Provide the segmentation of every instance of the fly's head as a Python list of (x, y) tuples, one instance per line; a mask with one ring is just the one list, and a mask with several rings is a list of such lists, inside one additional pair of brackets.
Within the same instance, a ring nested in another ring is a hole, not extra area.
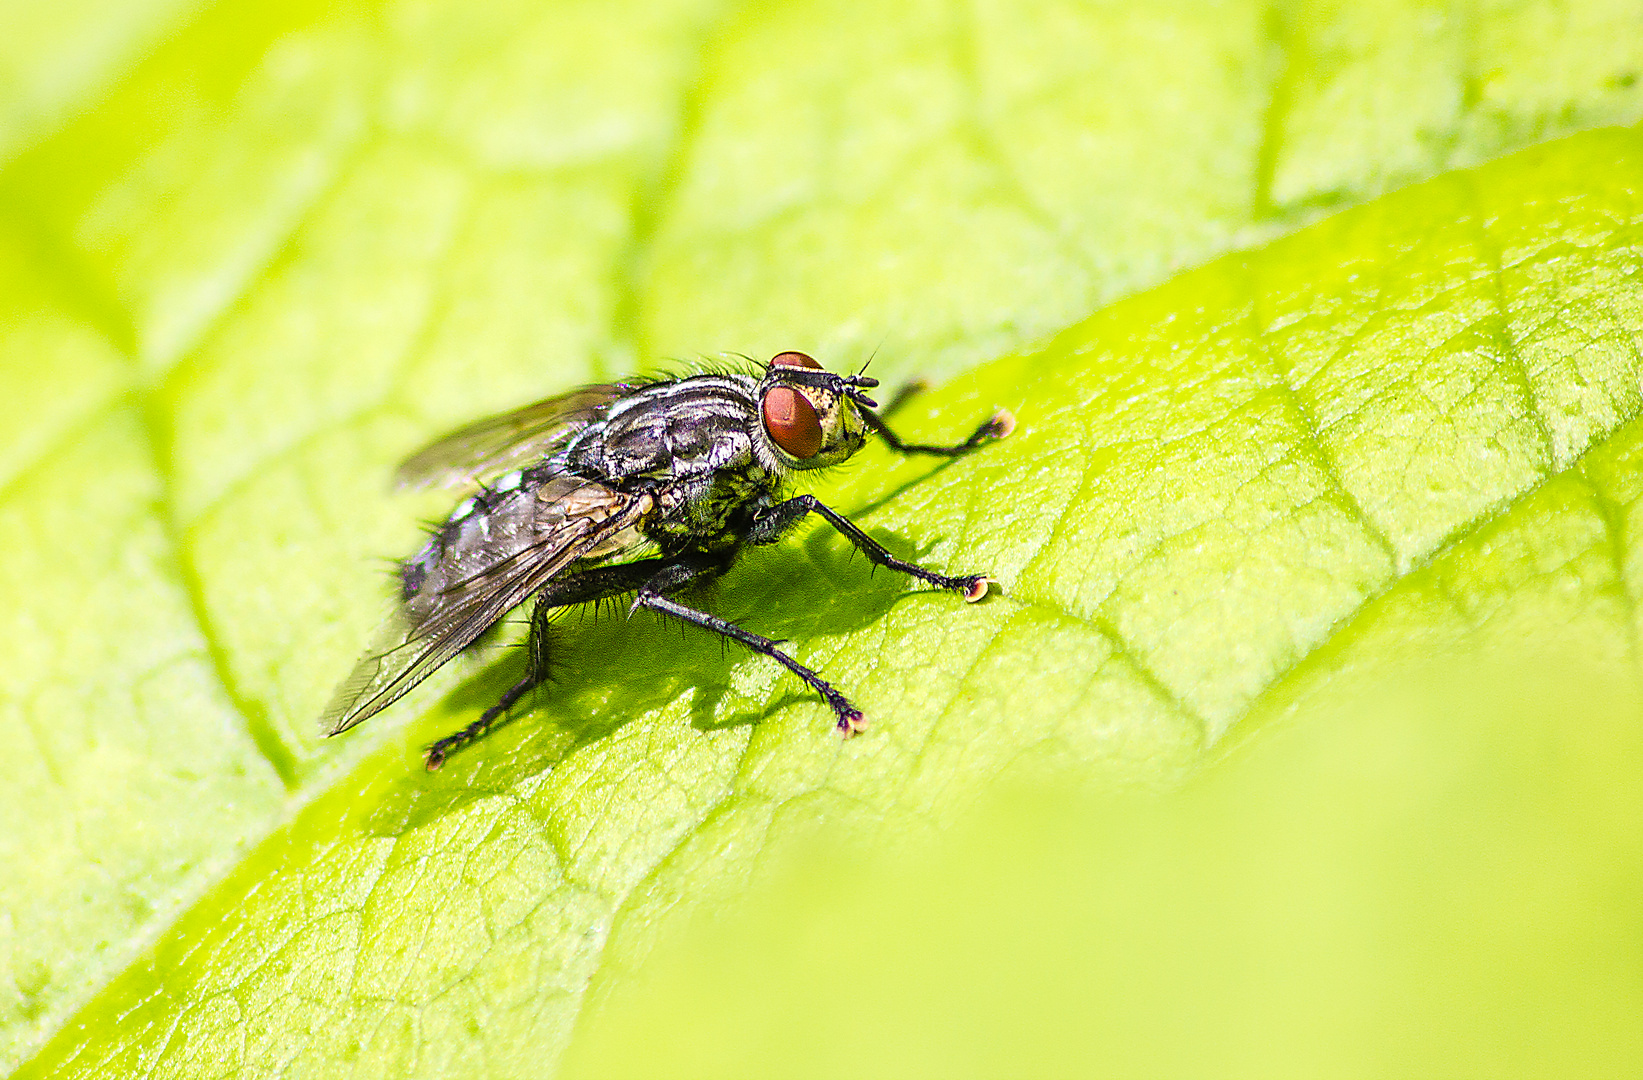
[(774, 356), (758, 386), (764, 441), (782, 469), (809, 469), (839, 464), (864, 446), (868, 430), (857, 406), (871, 408), (876, 405), (863, 391), (878, 385), (877, 380), (861, 376), (842, 376), (826, 371), (811, 357), (801, 352), (785, 352)]

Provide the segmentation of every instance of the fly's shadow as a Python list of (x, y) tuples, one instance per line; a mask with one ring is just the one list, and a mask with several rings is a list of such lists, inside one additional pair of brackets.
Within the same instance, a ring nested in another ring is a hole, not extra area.
[[(664, 708), (688, 692), (692, 695), (688, 723), (701, 733), (752, 724), (789, 704), (817, 704), (817, 737), (824, 738), (826, 707), (771, 661), (768, 696), (759, 701), (735, 686), (738, 666), (750, 654), (714, 634), (645, 612), (628, 617), (626, 599), (568, 609), (557, 617), (550, 637), (550, 679), (513, 710), (511, 720), (486, 738), (483, 751), (457, 756), (439, 773), (405, 772), (391, 779), (366, 828), (376, 835), (400, 835), (485, 798), (516, 790), (521, 783), (552, 769), (573, 752), (606, 738), (632, 720)], [(952, 594), (920, 589), (897, 572), (879, 573), (829, 530), (817, 529), (800, 545), (787, 544), (751, 551), (724, 578), (690, 591), (692, 603), (758, 633), (800, 643), (849, 634), (879, 621), (908, 593), (927, 594), (932, 602), (958, 602)], [(526, 662), (522, 648), (505, 648), (495, 660), (444, 696), (416, 728), (417, 733), (438, 732), (485, 707), (522, 676)], [(875, 538), (895, 550), (907, 551), (913, 544), (888, 530), (874, 530)]]

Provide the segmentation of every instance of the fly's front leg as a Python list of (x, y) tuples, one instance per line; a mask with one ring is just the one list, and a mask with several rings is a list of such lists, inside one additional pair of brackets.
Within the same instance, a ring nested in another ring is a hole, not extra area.
[[(1000, 409), (965, 440), (953, 446), (938, 446), (906, 443), (889, 428), (881, 414), (869, 409), (860, 409), (859, 412), (868, 426), (880, 436), (892, 449), (904, 454), (920, 454), (951, 457), (961, 456), (990, 441), (1006, 437), (1015, 429), (1014, 416), (1006, 410)], [(916, 390), (916, 386), (896, 395), (885, 410), (886, 414), (898, 407)]]
[(866, 722), (862, 712), (815, 672), (778, 649), (779, 642), (750, 632), (722, 618), (691, 608), (666, 596), (703, 576), (715, 575), (723, 570), (723, 565), (680, 561), (664, 568), (639, 589), (634, 605), (663, 613), (712, 631), (746, 646), (757, 653), (774, 659), (803, 680), (824, 699), (837, 715), (836, 727), (840, 734), (847, 737), (865, 728)]
[(842, 534), (873, 563), (901, 572), (937, 587), (962, 593), (967, 602), (976, 602), (986, 595), (992, 579), (984, 575), (947, 576), (939, 574), (898, 558), (847, 519), (822, 503), (814, 495), (805, 494), (779, 503), (760, 514), (747, 538), (749, 543), (768, 544), (777, 540), (811, 512), (817, 513)]
[(434, 771), (441, 767), (448, 755), (484, 736), (515, 703), (546, 679), (548, 672), (548, 631), (551, 614), (557, 608), (601, 599), (635, 590), (667, 563), (659, 558), (609, 567), (601, 567), (551, 582), (538, 593), (532, 612), (527, 640), (527, 666), (525, 675), (475, 721), (430, 745), (424, 753), (427, 771)]

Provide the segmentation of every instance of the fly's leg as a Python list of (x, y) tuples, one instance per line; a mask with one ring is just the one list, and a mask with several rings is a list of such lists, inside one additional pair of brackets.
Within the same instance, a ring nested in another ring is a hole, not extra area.
[(597, 600), (632, 591), (653, 576), (666, 562), (659, 558), (615, 566), (593, 569), (548, 584), (537, 596), (532, 612), (527, 643), (527, 666), (525, 675), (473, 722), (431, 744), (425, 751), (426, 768), (431, 772), (440, 768), (449, 754), (479, 739), (495, 726), (510, 708), (545, 679), (548, 671), (548, 628), (552, 612), (557, 608)]
[(431, 772), (440, 769), (449, 754), (477, 740), (487, 733), (506, 712), (522, 697), (540, 683), (545, 676), (545, 645), (546, 615), (550, 609), (538, 602), (533, 612), (528, 646), (530, 656), (525, 677), (505, 692), (497, 702), (483, 712), (479, 718), (466, 726), (438, 740), (425, 749), (425, 768)]
[(723, 564), (700, 564), (681, 561), (665, 567), (639, 589), (634, 605), (670, 615), (743, 644), (756, 653), (773, 658), (804, 681), (824, 699), (835, 713), (837, 730), (846, 738), (866, 727), (864, 715), (838, 691), (815, 672), (778, 649), (779, 642), (750, 632), (729, 621), (684, 605), (666, 595), (701, 577), (720, 573), (724, 568)]
[[(904, 454), (920, 454), (950, 457), (961, 456), (990, 441), (1005, 437), (1015, 429), (1014, 415), (1005, 410), (999, 410), (964, 441), (952, 446), (938, 446), (906, 443), (890, 429), (881, 415), (869, 409), (860, 409), (860, 413), (867, 425), (879, 435), (892, 449)], [(903, 404), (911, 392), (905, 390), (892, 399), (886, 413)]]
[(992, 579), (984, 575), (968, 575), (950, 576), (939, 574), (898, 558), (839, 513), (823, 504), (814, 495), (804, 494), (780, 503), (763, 512), (757, 519), (747, 538), (749, 543), (766, 544), (774, 542), (795, 526), (810, 512), (817, 513), (845, 537), (873, 563), (905, 574), (940, 588), (960, 592), (968, 602), (978, 601), (986, 595)]

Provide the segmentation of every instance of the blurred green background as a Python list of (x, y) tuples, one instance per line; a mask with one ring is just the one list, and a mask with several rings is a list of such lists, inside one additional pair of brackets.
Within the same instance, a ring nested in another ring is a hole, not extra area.
[[(73, 3), (12, 0), (0, 46), (0, 717), (10, 752), (0, 822), (0, 1065), (21, 1076), (1062, 1075), (1629, 1075), (1643, 1070), (1643, 796), (1637, 656), (1643, 425), (1643, 14), (1637, 3), (791, 3)], [(902, 555), (999, 577), (1005, 592), (974, 608), (873, 575), (826, 531), (751, 556), (710, 598), (714, 610), (782, 639), (866, 707), (873, 730), (840, 745), (822, 707), (774, 667), (648, 619), (564, 620), (559, 681), (499, 734), (429, 777), (417, 748), (470, 717), (518, 674), (506, 649), (454, 664), (387, 716), (325, 743), (312, 720), (384, 609), (383, 558), (407, 552), (442, 501), (388, 495), (393, 463), (451, 425), (588, 381), (732, 350), (759, 356), (787, 348), (938, 385), (900, 420), (919, 439), (961, 433), (999, 405), (1021, 420), (1011, 440), (948, 467), (898, 461), (876, 447), (814, 488)]]

